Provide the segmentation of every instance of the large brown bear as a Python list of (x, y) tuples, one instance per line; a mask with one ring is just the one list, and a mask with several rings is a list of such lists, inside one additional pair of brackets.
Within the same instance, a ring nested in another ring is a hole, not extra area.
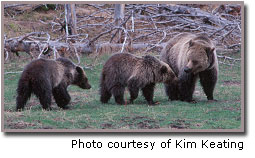
[(103, 68), (101, 76), (100, 90), (101, 98), (100, 98), (102, 103), (107, 103), (113, 94), (116, 103), (121, 104), (126, 104), (123, 98), (125, 87), (128, 87), (130, 94), (130, 98), (129, 102), (132, 103), (138, 97), (139, 89), (142, 89), (143, 95), (147, 101), (150, 106), (156, 103), (153, 100), (153, 95), (154, 91), (155, 83), (164, 82), (173, 82), (177, 80), (177, 78), (169, 66), (165, 63), (159, 60), (152, 56), (148, 55), (142, 57), (138, 57), (128, 53), (120, 53), (113, 55), (108, 59)]
[(180, 100), (190, 102), (195, 102), (192, 97), (198, 77), (200, 78), (200, 82), (206, 95), (208, 100), (214, 100), (213, 93), (217, 81), (218, 69), (218, 62), (214, 44), (206, 35), (197, 35), (189, 33), (181, 33), (169, 41), (161, 53), (161, 60), (168, 63), (178, 77), (178, 83), (177, 85), (170, 83), (165, 85), (166, 94), (168, 95), (170, 100)]
[(32, 92), (38, 97), (43, 108), (44, 109), (50, 110), (51, 101), (52, 93), (58, 106), (64, 109), (68, 108), (67, 104), (70, 102), (71, 98), (67, 91), (67, 87), (71, 84), (76, 85), (84, 89), (90, 89), (91, 87), (84, 71), (81, 67), (77, 66), (72, 62), (68, 59), (64, 58), (59, 58), (56, 60), (38, 59), (33, 61), (26, 66), (20, 78), (18, 83), (16, 103), (16, 110), (20, 110), (23, 109), (27, 101), (30, 97)]

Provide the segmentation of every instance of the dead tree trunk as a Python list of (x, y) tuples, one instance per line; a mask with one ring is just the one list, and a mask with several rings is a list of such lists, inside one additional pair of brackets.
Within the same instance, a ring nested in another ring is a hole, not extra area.
[(77, 22), (76, 17), (75, 4), (71, 4), (71, 21), (72, 23), (71, 27), (74, 35), (78, 34), (77, 33)]
[[(124, 14), (125, 8), (125, 4), (115, 4), (115, 9), (114, 14), (115, 24), (116, 26), (120, 26), (120, 25), (124, 20)], [(116, 42), (118, 43), (122, 43), (123, 41), (122, 36), (123, 38), (122, 33), (123, 31), (119, 29), (114, 33), (113, 37), (116, 36), (117, 38)], [(126, 28), (126, 25), (122, 26), (125, 28)]]
[(73, 35), (77, 34), (77, 30), (76, 17), (75, 4), (65, 4), (65, 16), (66, 26), (66, 30), (69, 30), (67, 31), (66, 32), (66, 36), (68, 37), (69, 35)]
[(121, 20), (125, 19), (124, 18), (125, 4), (115, 4), (115, 9), (114, 18), (118, 25), (120, 24)]

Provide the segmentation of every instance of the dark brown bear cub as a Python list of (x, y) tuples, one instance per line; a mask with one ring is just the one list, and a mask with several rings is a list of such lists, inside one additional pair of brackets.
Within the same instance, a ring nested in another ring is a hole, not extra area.
[(192, 97), (197, 79), (200, 78), (200, 82), (206, 95), (208, 100), (214, 100), (213, 93), (217, 81), (218, 69), (218, 62), (214, 44), (206, 35), (199, 35), (188, 33), (183, 33), (176, 36), (168, 42), (166, 46), (162, 51), (161, 56), (161, 60), (167, 63), (173, 70), (178, 77), (178, 84), (165, 84), (165, 88), (167, 94), (171, 100), (180, 100), (190, 102), (195, 102)]
[(64, 58), (59, 58), (56, 60), (38, 59), (33, 61), (26, 66), (20, 78), (18, 83), (16, 103), (16, 110), (20, 110), (23, 109), (26, 103), (30, 97), (32, 93), (38, 97), (41, 104), (44, 109), (50, 110), (51, 100), (52, 94), (58, 106), (64, 109), (68, 109), (67, 104), (70, 102), (71, 98), (67, 91), (67, 87), (72, 84), (72, 85), (76, 85), (84, 89), (90, 89), (91, 87), (84, 71), (81, 67), (77, 66), (68, 59)]
[(127, 86), (130, 93), (130, 104), (138, 97), (139, 89), (142, 89), (143, 95), (147, 101), (150, 106), (156, 103), (153, 100), (153, 96), (155, 83), (163, 82), (167, 83), (170, 82), (174, 82), (177, 78), (169, 66), (165, 63), (159, 60), (152, 56), (148, 55), (142, 57), (138, 57), (128, 53), (122, 53), (113, 55), (108, 59), (103, 68), (101, 76), (100, 90), (101, 98), (100, 98), (102, 103), (107, 103), (113, 94), (116, 103), (121, 104), (125, 104), (124, 97), (125, 86), (126, 88)]

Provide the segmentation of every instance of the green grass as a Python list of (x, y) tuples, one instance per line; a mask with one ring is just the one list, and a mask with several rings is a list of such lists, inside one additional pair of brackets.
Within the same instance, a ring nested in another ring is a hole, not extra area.
[[(4, 128), (7, 129), (142, 129), (163, 128), (194, 129), (237, 129), (241, 127), (241, 69), (240, 64), (232, 67), (220, 64), (219, 68), (220, 70), (219, 79), (215, 90), (214, 95), (218, 102), (207, 102), (206, 97), (199, 83), (198, 83), (193, 97), (198, 101), (197, 105), (179, 101), (168, 101), (164, 91), (164, 87), (161, 83), (156, 86), (154, 100), (161, 103), (156, 106), (148, 106), (141, 93), (132, 105), (120, 106), (116, 104), (112, 98), (108, 104), (101, 104), (99, 100), (99, 83), (100, 73), (104, 62), (109, 56), (105, 55), (97, 58), (89, 57), (83, 57), (81, 63), (93, 69), (85, 70), (92, 88), (89, 90), (84, 90), (74, 86), (70, 86), (68, 90), (72, 98), (70, 105), (71, 110), (60, 110), (53, 101), (52, 105), (53, 111), (43, 111), (37, 98), (32, 97), (26, 106), (26, 110), (19, 112), (15, 112), (16, 86), (21, 73), (13, 74), (8, 74), (4, 75)], [(5, 72), (16, 71), (20, 71), (29, 61), (20, 60), (19, 62), (11, 62), (5, 65)], [(128, 92), (125, 92), (125, 98), (129, 98)]]

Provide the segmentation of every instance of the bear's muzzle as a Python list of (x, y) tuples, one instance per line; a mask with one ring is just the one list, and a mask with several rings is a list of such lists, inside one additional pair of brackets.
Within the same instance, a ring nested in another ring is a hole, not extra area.
[(193, 70), (192, 69), (188, 67), (185, 67), (184, 70), (184, 72), (189, 73)]

